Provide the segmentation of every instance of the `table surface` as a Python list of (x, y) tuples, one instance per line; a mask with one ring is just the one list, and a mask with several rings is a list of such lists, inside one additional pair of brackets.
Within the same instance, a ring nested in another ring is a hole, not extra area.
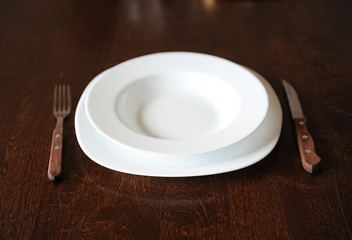
[[(280, 1), (210, 0), (180, 1), (172, 0), (128, 1), (14, 1), (4, 0), (0, 4), (0, 239), (270, 239), (352, 239), (352, 233), (352, 128), (352, 103), (351, 99), (352, 81), (352, 2), (346, 0)], [(85, 87), (100, 72), (124, 61), (142, 55), (166, 51), (190, 51), (215, 55), (254, 69), (267, 79), (277, 94), (283, 110), (283, 123), (281, 136), (274, 150), (260, 162), (241, 170), (210, 176), (182, 178), (162, 178), (131, 175), (106, 169), (89, 159), (81, 150), (75, 135), (74, 112), (65, 120), (63, 177), (61, 182), (54, 184), (47, 179), (47, 170), (52, 131), (56, 123), (52, 113), (53, 89), (55, 84), (66, 83), (71, 85), (74, 110)], [(282, 77), (292, 83), (298, 91), (318, 153), (322, 159), (321, 171), (313, 175), (303, 171), (287, 101), (281, 82)]]

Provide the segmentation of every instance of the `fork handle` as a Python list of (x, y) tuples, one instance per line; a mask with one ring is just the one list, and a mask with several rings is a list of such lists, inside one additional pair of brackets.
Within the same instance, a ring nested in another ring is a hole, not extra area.
[(63, 134), (62, 136), (63, 130), (61, 129), (55, 129), (53, 132), (51, 150), (48, 168), (48, 178), (52, 181), (57, 180), (57, 178), (61, 175), (62, 151), (62, 146)]

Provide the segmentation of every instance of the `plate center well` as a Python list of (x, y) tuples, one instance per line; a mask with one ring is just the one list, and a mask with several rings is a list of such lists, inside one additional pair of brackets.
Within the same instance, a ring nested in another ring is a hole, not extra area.
[(226, 83), (221, 80), (200, 74), (195, 73), (179, 74), (174, 73), (169, 75), (160, 75), (152, 76), (138, 80), (127, 87), (120, 96), (117, 101), (117, 114), (124, 124), (132, 130), (141, 134), (156, 138), (174, 140), (182, 140), (191, 139), (207, 135), (212, 134), (224, 128), (233, 121), (240, 109), (240, 99), (234, 89)]
[(221, 124), (220, 113), (210, 104), (199, 99), (183, 96), (177, 97), (167, 97), (159, 98), (149, 102), (142, 106), (137, 116), (138, 125), (137, 128), (143, 134), (158, 138), (174, 140), (182, 140), (189, 139), (209, 134), (221, 128)]

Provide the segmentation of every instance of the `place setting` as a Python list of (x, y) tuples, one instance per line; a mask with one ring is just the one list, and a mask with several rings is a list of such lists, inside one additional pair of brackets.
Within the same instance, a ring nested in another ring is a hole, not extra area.
[(84, 153), (96, 163), (112, 170), (136, 175), (166, 177), (185, 177), (209, 175), (233, 171), (252, 165), (261, 160), (271, 152), (279, 139), (282, 123), (282, 110), (277, 96), (267, 80), (255, 71), (222, 58), (205, 54), (189, 52), (163, 52), (138, 57), (119, 64), (101, 73), (90, 82), (84, 91), (78, 103), (75, 114), (75, 130), (78, 142)]
[(0, 164), (1, 226), (0, 239), (289, 239), (352, 239), (351, 184), (352, 135), (351, 74), (352, 35), (348, 31), (352, 19), (350, 1), (304, 1), (294, 4), (290, 1), (122, 1), (112, 1), (16, 1), (2, 1), (1, 28), (1, 124)]

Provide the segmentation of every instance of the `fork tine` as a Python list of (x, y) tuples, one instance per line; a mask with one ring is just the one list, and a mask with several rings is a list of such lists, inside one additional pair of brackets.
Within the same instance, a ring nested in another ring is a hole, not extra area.
[(59, 94), (58, 101), (58, 111), (61, 111), (62, 109), (62, 87), (63, 86), (59, 85), (58, 96)]
[(67, 106), (66, 105), (66, 87), (64, 84), (62, 88), (63, 99), (62, 110), (65, 111), (66, 111)]
[(53, 112), (55, 113), (57, 109), (57, 86), (56, 84), (54, 88), (54, 92), (53, 107)]
[(69, 111), (70, 113), (71, 109), (71, 98), (70, 85), (68, 85), (67, 88), (67, 111)]

